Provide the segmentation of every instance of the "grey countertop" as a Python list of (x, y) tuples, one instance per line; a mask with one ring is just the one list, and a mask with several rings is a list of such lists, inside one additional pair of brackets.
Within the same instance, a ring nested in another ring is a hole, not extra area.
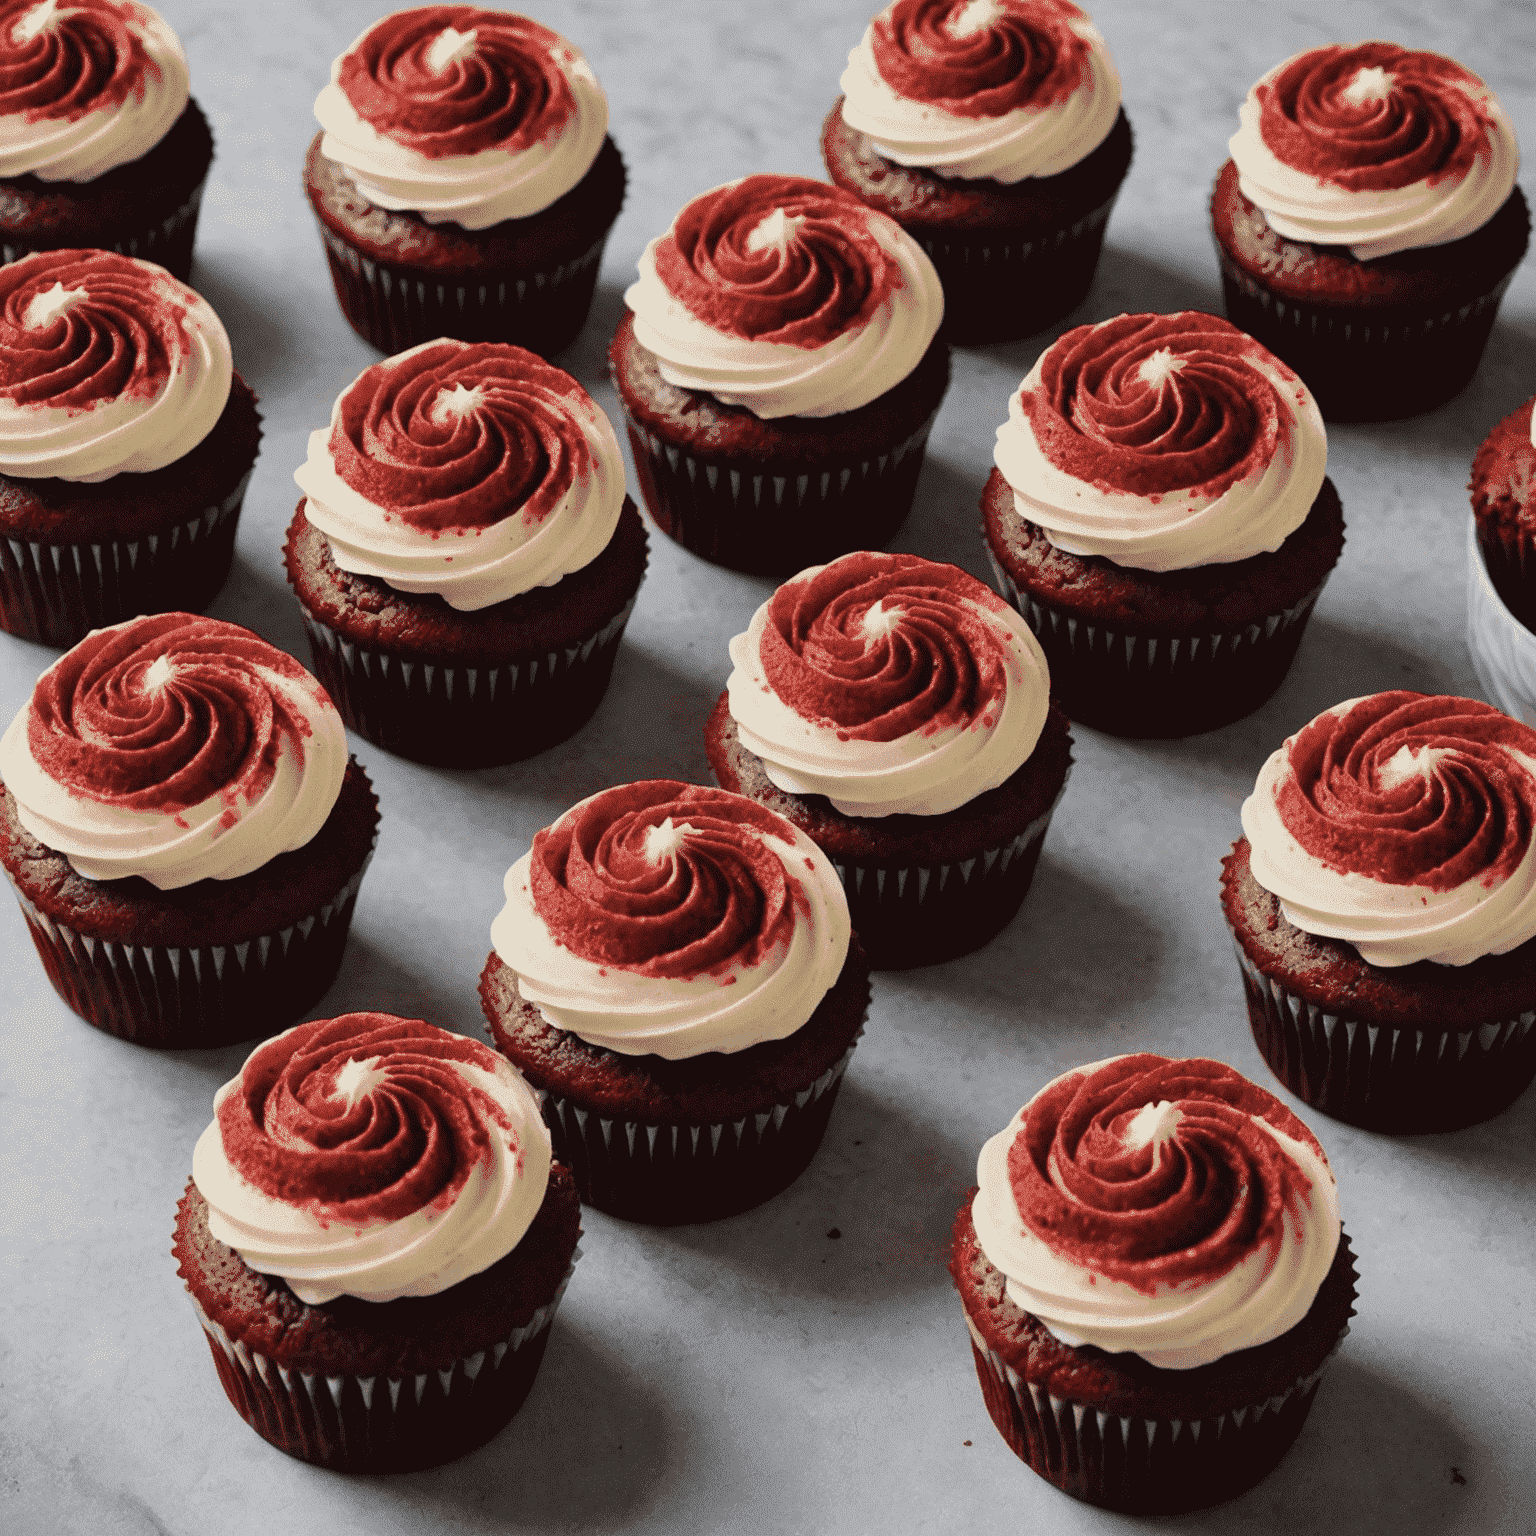
[[(14, 908), (0, 915), (6, 1005), (0, 1059), (0, 1526), (15, 1533), (534, 1532), (1126, 1530), (1140, 1523), (1073, 1503), (1019, 1464), (987, 1419), (945, 1264), (948, 1231), (981, 1145), (1051, 1075), (1130, 1047), (1215, 1056), (1273, 1087), (1247, 1029), (1237, 968), (1216, 900), (1217, 869), (1258, 766), (1287, 733), (1338, 699), (1395, 685), (1475, 694), (1463, 633), (1467, 465), (1486, 431), (1536, 388), (1536, 260), (1512, 284), (1478, 378), (1459, 399), (1415, 422), (1332, 430), (1329, 468), (1344, 502), (1349, 541), (1286, 684), (1258, 713), (1215, 734), (1153, 745), (1076, 731), (1076, 767), (1022, 915), (985, 950), (956, 964), (877, 978), (871, 1012), (821, 1153), (792, 1189), (755, 1212), (711, 1226), (651, 1231), (588, 1212), (581, 1258), (532, 1396), (507, 1432), (452, 1466), (397, 1478), (340, 1477), (286, 1458), (249, 1431), (226, 1402), (169, 1255), (172, 1214), (215, 1091), (246, 1050), (151, 1054), (87, 1028), (51, 992)], [(1357, 1319), (1295, 1448), (1265, 1484), (1217, 1511), (1151, 1523), (1178, 1531), (1529, 1532), (1536, 1521), (1536, 1180), (1536, 1091), (1492, 1122), (1453, 1135), (1387, 1140), (1305, 1112), (1334, 1162), (1361, 1275)], [(478, 1034), (476, 985), (507, 864), (570, 802), (613, 781), (658, 775), (707, 780), (700, 726), (728, 671), (726, 648), (770, 584), (706, 566), (653, 532), (650, 568), (604, 706), (577, 738), (526, 764), (469, 774), (426, 770), (355, 740), (384, 806), (379, 854), (363, 886), (343, 971), (320, 1013), (387, 1008)], [(238, 366), (260, 395), (267, 434), (247, 499), (232, 577), (211, 611), (308, 657), (278, 554), (307, 433), (374, 354), (341, 321), (299, 178), (313, 98), (333, 57), (376, 17), (375, 0), (164, 0), (218, 141), (192, 278), (229, 325)], [(1318, 42), (1380, 36), (1453, 54), (1491, 81), (1528, 147), (1536, 145), (1536, 9), (1488, 0), (1449, 5), (1101, 0), (1092, 9), (1120, 67), (1137, 150), (1083, 318), (1220, 304), (1206, 198), (1247, 85), (1281, 57)], [(820, 175), (817, 130), (874, 0), (549, 0), (536, 14), (584, 48), (606, 88), (631, 181), (586, 332), (562, 360), (617, 418), (603, 357), (641, 248), (693, 193), (757, 169)], [(986, 579), (976, 507), (1008, 396), (1048, 337), (959, 353), (910, 519), (894, 547), (954, 561)], [(54, 652), (0, 635), (0, 721), (18, 709)]]

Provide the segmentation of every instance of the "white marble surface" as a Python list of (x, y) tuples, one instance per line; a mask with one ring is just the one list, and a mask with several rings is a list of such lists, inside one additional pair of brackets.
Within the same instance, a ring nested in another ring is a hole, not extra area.
[[(149, 1054), (87, 1028), (49, 990), (14, 907), (0, 913), (5, 1005), (0, 1063), (0, 1527), (13, 1533), (554, 1532), (1125, 1530), (1140, 1523), (1074, 1504), (1017, 1463), (987, 1420), (944, 1262), (948, 1230), (981, 1144), (1050, 1075), (1127, 1047), (1216, 1056), (1272, 1084), (1247, 1030), (1236, 966), (1216, 901), (1217, 860), (1237, 833), (1237, 808), (1265, 755), (1292, 729), (1339, 698), (1392, 685), (1476, 693), (1464, 638), (1465, 482), (1472, 451), (1494, 421), (1536, 390), (1536, 260), (1514, 280), (1479, 377), (1458, 400), (1413, 423), (1334, 430), (1329, 467), (1345, 502), (1349, 542), (1286, 685), (1255, 716), (1204, 738), (1150, 745), (1077, 732), (1077, 766), (1023, 914), (983, 953), (952, 965), (877, 980), (871, 1014), (820, 1156), (794, 1188), (759, 1211), (712, 1226), (650, 1232), (589, 1213), (581, 1259), (532, 1397), (507, 1432), (458, 1464), (396, 1479), (339, 1477), (286, 1458), (249, 1431), (226, 1402), (168, 1254), (173, 1213), (213, 1093), (245, 1052)], [(1307, 1114), (1335, 1163), (1361, 1273), (1358, 1317), (1296, 1448), (1261, 1487), (1220, 1510), (1147, 1524), (1198, 1532), (1529, 1532), (1535, 1504), (1536, 1091), (1491, 1123), (1453, 1135), (1390, 1141)], [(475, 985), (505, 866), (571, 801), (616, 779), (707, 775), (699, 727), (728, 670), (725, 647), (768, 585), (705, 566), (653, 533), (651, 565), (605, 705), (577, 739), (523, 766), (457, 775), (420, 768), (356, 741), (383, 800), (384, 828), (341, 976), (322, 1012), (380, 1006), (477, 1032)], [(372, 354), (339, 318), (299, 179), (312, 101), (331, 57), (376, 16), (371, 0), (164, 0), (219, 142), (193, 277), (225, 319), (267, 421), (231, 580), (211, 611), (305, 654), (278, 553), (306, 435)], [(1486, 76), (1536, 147), (1536, 11), (1494, 0), (1448, 5), (1102, 0), (1093, 10), (1119, 62), (1138, 148), (1084, 317), (1219, 303), (1205, 200), (1247, 84), (1283, 56), (1317, 42), (1378, 36), (1452, 53)], [(612, 409), (603, 354), (641, 247), (693, 192), (755, 169), (820, 174), (816, 132), (873, 0), (550, 0), (537, 14), (583, 46), (608, 90), (631, 181), (588, 330), (563, 360)], [(901, 547), (985, 573), (975, 507), (1007, 396), (1040, 349), (1041, 340), (960, 354)], [(0, 717), (9, 718), (54, 652), (0, 635)]]

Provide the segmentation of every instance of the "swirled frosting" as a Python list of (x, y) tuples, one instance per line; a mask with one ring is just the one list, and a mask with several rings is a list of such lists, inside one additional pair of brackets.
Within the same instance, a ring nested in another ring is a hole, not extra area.
[(943, 290), (927, 253), (891, 219), (867, 207), (850, 192), (805, 178), (756, 174), (705, 193), (684, 207), (667, 233), (649, 243), (639, 263), (639, 279), (625, 294), (640, 345), (656, 355), (663, 378), (680, 388), (702, 391), (727, 404), (744, 405), (760, 418), (828, 416), (857, 409), (900, 383), (920, 363), (943, 318)]
[(1276, 549), (1306, 518), (1326, 476), (1326, 430), (1314, 398), (1300, 378), (1261, 344), (1215, 316), (1191, 311), (1170, 315), (1126, 315), (1068, 332), (1042, 354), (1009, 403), (1009, 420), (998, 428), (994, 459), (1013, 492), (1017, 514), (1041, 527), (1052, 544), (1075, 555), (1102, 555), (1120, 565), (1160, 572), (1233, 561)]
[(1254, 84), (1240, 110), (1240, 128), (1228, 143), (1242, 194), (1261, 209), (1275, 232), (1288, 239), (1348, 247), (1360, 261), (1457, 240), (1482, 227), (1513, 191), (1520, 158), (1512, 122), (1494, 94), (1478, 76), (1444, 56), (1375, 41), (1311, 49), (1279, 64)]
[(326, 692), (297, 661), (239, 626), (183, 612), (144, 617), (93, 632), (46, 671), (0, 741), (0, 772), (23, 827), (46, 846), (64, 854), (77, 872), (96, 881), (140, 876), (164, 891), (205, 879), (234, 879), (309, 841), (324, 824), (338, 796), (349, 756), (344, 727)]
[(535, 837), (531, 851), (511, 867), (505, 879), (506, 904), (491, 926), (492, 946), (518, 978), (519, 991), (555, 1026), (617, 1053), (683, 1059), (711, 1052), (733, 1053), (765, 1041), (787, 1038), (806, 1023), (842, 970), (851, 936), (843, 885), (824, 854), (790, 823), (739, 795), (671, 781), (646, 781), (605, 790), (579, 803)]
[(761, 759), (770, 781), (791, 794), (825, 794), (844, 815), (874, 817), (898, 813), (943, 814), (1005, 781), (1032, 754), (1049, 709), (1049, 669), (1042, 649), (1020, 615), (987, 587), (956, 567), (906, 555), (859, 552), (802, 572), (778, 588), (730, 645), (729, 707), (743, 745)]
[(457, 610), (476, 610), (558, 580), (590, 563), (611, 541), (626, 493), (622, 453), (610, 422), (574, 378), (517, 346), (441, 339), (414, 348), (366, 369), (335, 401), (330, 426), (310, 433), (307, 461), (294, 475), (307, 498), (306, 517), (328, 538), (337, 566), (412, 593), (436, 593)]
[(1190, 1369), (1281, 1336), (1304, 1318), (1332, 1264), (1341, 1230), (1335, 1180), (1318, 1141), (1280, 1101), (1220, 1062), (1129, 1054), (1067, 1072), (1043, 1088), (980, 1153), (973, 1219), (982, 1251), (1005, 1276), (1007, 1296), (1066, 1344), (1137, 1353), (1157, 1368)]
[(1349, 941), (1368, 963), (1389, 968), (1425, 960), (1455, 966), (1513, 949), (1536, 935), (1536, 856), (1531, 829), (1536, 816), (1536, 730), (1475, 699), (1388, 692), (1343, 702), (1318, 716), (1269, 757), (1241, 811), (1254, 879), (1279, 898), (1285, 918), (1307, 933)]
[(317, 97), (314, 112), (324, 131), (320, 153), (349, 170), (361, 194), (380, 209), (412, 211), (430, 223), (453, 221), (470, 231), (539, 213), (577, 185), (590, 169), (606, 138), (609, 114), (607, 98), (583, 55), (563, 37), (527, 17), (469, 6), (437, 5), (395, 12), (370, 27), (332, 64), (331, 79)]
[(187, 57), (177, 36), (155, 11), (132, 0), (10, 0), (0, 4), (0, 177), (34, 175), (45, 181), (85, 182), (142, 157), (161, 140), (180, 117), (190, 97)]
[(1080, 162), (1110, 135), (1120, 109), (1120, 80), (1102, 37), (1083, 11), (1064, 0), (896, 0), (869, 24), (841, 79), (843, 117), (850, 127), (869, 136), (885, 159), (943, 176), (967, 179), (991, 178), (1006, 184), (1059, 174)]
[(514, 1067), (489, 1047), (426, 1023), (379, 1013), (355, 1013), (299, 1025), (260, 1046), (215, 1097), (215, 1117), (194, 1147), (193, 1179), (209, 1207), (209, 1233), (235, 1250), (254, 1271), (281, 1277), (301, 1300), (315, 1306), (345, 1294), (371, 1303), (438, 1293), (489, 1267), (518, 1244), (542, 1205), (551, 1165), (551, 1145), (535, 1095)]
[(207, 436), (223, 412), (234, 376), (229, 338), (217, 315), (200, 295), (155, 264), (100, 250), (42, 251), (0, 268), (0, 473), (25, 478), (55, 477), (76, 482), (98, 482), (120, 473), (152, 471), (179, 460)]

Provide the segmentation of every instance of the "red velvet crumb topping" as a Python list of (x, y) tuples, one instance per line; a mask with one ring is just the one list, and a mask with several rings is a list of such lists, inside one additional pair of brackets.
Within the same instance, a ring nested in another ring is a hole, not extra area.
[(25, 121), (74, 121), (92, 112), (121, 106), (133, 93), (142, 93), (145, 75), (159, 73), (131, 23), (142, 22), (144, 8), (127, 0), (62, 0), (52, 18), (27, 40), (18, 39), (17, 31), (39, 0), (5, 0), (0, 5), (0, 116), (21, 116)]

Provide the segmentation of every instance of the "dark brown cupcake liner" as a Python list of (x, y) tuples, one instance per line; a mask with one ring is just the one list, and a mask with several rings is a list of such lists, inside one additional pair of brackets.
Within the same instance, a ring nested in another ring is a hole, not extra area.
[(488, 1441), (508, 1423), (527, 1396), (546, 1348), (550, 1326), (581, 1251), (578, 1246), (553, 1298), (495, 1347), (452, 1360), (437, 1370), (395, 1376), (332, 1374), (287, 1367), (247, 1345), (209, 1317), (189, 1291), (188, 1298), (204, 1330), (220, 1380), (232, 1405), (258, 1434), (288, 1455), (339, 1471), (401, 1471), (436, 1465)]
[(1463, 1028), (1428, 1029), (1370, 1023), (1318, 1005), (1264, 974), (1237, 943), (1251, 1030), (1262, 1055), (1283, 1084), (1306, 1103), (1340, 1120), (1371, 1130), (1404, 1133), (1454, 1130), (1492, 1117), (1513, 1102), (1536, 1077), (1536, 1010)]
[(1307, 623), (1327, 577), (1295, 604), (1233, 632), (1198, 632), (1180, 636), (1113, 629), (1041, 602), (1032, 592), (1020, 588), (997, 559), (988, 542), (988, 555), (1002, 593), (1026, 620), (1047, 654), (1053, 696), (1072, 721), (1119, 735), (1137, 737), (1176, 737), (1213, 729), (1249, 714), (1276, 690), (1290, 668)]
[[(127, 235), (107, 242), (101, 247), (160, 265), (181, 281), (188, 281), (204, 184), (199, 184), (188, 199), (172, 212)], [(59, 249), (56, 242), (35, 244), (12, 234), (0, 240), (0, 263), (9, 264), (37, 251)]]
[(1529, 630), (1536, 631), (1536, 532), (1523, 526), (1475, 519), (1475, 534), (1477, 546), (1482, 553), (1489, 580), (1511, 614)]
[(520, 655), (495, 666), (448, 664), (367, 647), (345, 638), (300, 604), (316, 672), (347, 725), (374, 743), (407, 758), (438, 767), (480, 767), (508, 763), (540, 752), (575, 733), (591, 717), (606, 692), (620, 641), (636, 599), (632, 596), (623, 608), (576, 644)]
[(92, 630), (148, 613), (202, 610), (218, 594), (229, 574), (240, 512), (250, 476), (249, 470), (223, 501), (166, 530), (129, 539), (64, 544), (14, 537), (0, 537), (0, 628), (26, 639), (61, 647), (71, 647)]

